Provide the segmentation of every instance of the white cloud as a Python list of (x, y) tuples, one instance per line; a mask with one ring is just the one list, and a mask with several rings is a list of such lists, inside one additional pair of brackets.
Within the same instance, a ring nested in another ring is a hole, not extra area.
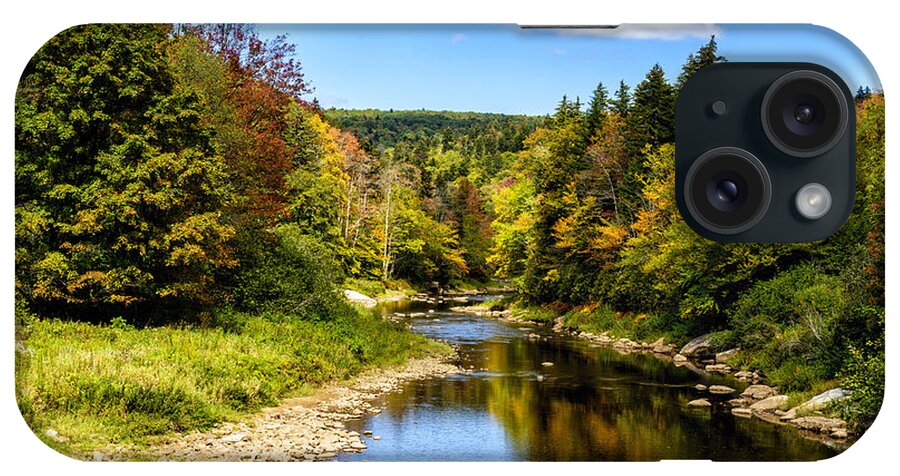
[(559, 30), (561, 34), (597, 36), (613, 38), (663, 40), (672, 41), (693, 38), (706, 39), (713, 35), (721, 35), (721, 28), (715, 24), (623, 24), (613, 28), (568, 28)]
[(466, 35), (461, 33), (457, 33), (451, 36), (450, 43), (453, 44), (457, 44), (461, 42), (466, 41), (467, 39)]

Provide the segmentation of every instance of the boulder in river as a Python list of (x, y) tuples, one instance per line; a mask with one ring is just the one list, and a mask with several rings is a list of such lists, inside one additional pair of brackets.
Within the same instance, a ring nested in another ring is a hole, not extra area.
[(690, 357), (697, 357), (709, 355), (710, 349), (710, 343), (712, 334), (706, 334), (695, 338), (686, 344), (685, 344), (679, 352), (679, 354)]
[(750, 409), (755, 412), (768, 412), (773, 411), (782, 405), (784, 405), (790, 398), (786, 395), (775, 395), (751, 404)]
[(735, 392), (735, 389), (724, 385), (713, 385), (709, 387), (709, 392), (715, 394), (729, 394)]
[(731, 367), (727, 365), (723, 364), (712, 364), (704, 366), (707, 372), (730, 373)]
[(688, 358), (684, 356), (685, 355), (677, 354), (673, 357), (673, 361), (677, 363), (680, 363), (687, 362)]
[(748, 408), (739, 407), (735, 407), (731, 409), (731, 413), (736, 416), (748, 418), (752, 417), (752, 410)]
[(708, 388), (706, 385), (700, 384), (696, 384), (694, 388), (699, 391), (703, 392), (708, 390)]
[(746, 403), (747, 403), (744, 399), (740, 398), (734, 398), (726, 402), (729, 406), (734, 407), (746, 407)]
[(554, 363), (552, 362), (542, 362), (541, 365), (545, 367), (549, 367), (554, 365)]
[(766, 385), (750, 385), (742, 392), (741, 396), (749, 400), (762, 400), (768, 398), (777, 394), (774, 388)]
[(375, 299), (353, 290), (344, 290), (344, 295), (346, 299), (352, 303), (357, 304), (367, 308), (375, 307), (377, 305), (377, 301)]
[(709, 401), (709, 400), (705, 398), (700, 398), (702, 399), (698, 399), (690, 401), (687, 405), (691, 407), (709, 407), (712, 405)]

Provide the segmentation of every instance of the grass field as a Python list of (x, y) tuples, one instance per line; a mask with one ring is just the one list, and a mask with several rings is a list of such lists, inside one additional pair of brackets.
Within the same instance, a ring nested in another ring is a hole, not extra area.
[[(16, 391), (21, 413), (37, 435), (49, 445), (67, 454), (82, 453), (109, 445), (147, 443), (153, 436), (178, 431), (209, 428), (217, 422), (239, 418), (264, 406), (274, 405), (283, 397), (307, 393), (324, 382), (346, 379), (367, 368), (401, 364), (411, 357), (450, 352), (447, 347), (414, 334), (405, 329), (358, 311), (329, 321), (311, 322), (285, 314), (250, 315), (232, 312), (218, 314), (216, 326), (200, 327), (171, 326), (137, 329), (118, 321), (108, 326), (46, 319), (32, 319), (19, 334), (25, 337), (17, 348)], [(51, 428), (59, 436), (52, 438), (46, 434)]]

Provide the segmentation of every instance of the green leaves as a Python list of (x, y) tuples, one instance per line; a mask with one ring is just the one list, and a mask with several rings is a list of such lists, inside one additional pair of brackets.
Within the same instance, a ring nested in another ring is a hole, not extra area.
[(229, 201), (231, 195), (222, 160), (209, 145), (209, 133), (201, 124), (197, 98), (173, 88), (174, 82), (162, 45), (169, 43), (166, 27), (151, 25), (88, 25), (67, 30), (49, 41), (28, 64), (17, 94), (17, 215), (17, 247), (24, 250), (17, 262), (18, 289), (25, 298), (40, 306), (148, 303), (169, 296), (206, 300), (211, 290), (207, 275), (213, 268), (235, 265), (227, 242), (234, 233), (216, 210)]

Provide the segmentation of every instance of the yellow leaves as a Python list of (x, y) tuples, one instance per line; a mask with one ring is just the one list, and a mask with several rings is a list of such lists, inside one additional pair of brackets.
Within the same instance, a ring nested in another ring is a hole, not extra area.
[(543, 278), (543, 282), (554, 283), (558, 282), (560, 278), (560, 274), (558, 269), (553, 269), (549, 270)]
[(625, 226), (617, 225), (612, 225), (604, 220), (604, 224), (595, 226), (593, 231), (596, 234), (589, 239), (589, 248), (594, 252), (607, 252), (621, 247), (625, 242), (629, 235), (628, 230)]
[(576, 217), (572, 215), (560, 219), (554, 224), (552, 229), (555, 240), (555, 246), (559, 248), (571, 250), (577, 247), (576, 232)]
[(183, 221), (173, 224), (163, 238), (163, 245), (168, 248), (166, 262), (167, 266), (185, 266), (194, 264), (207, 265), (218, 267), (233, 267), (238, 263), (231, 255), (227, 241), (233, 237), (235, 232), (233, 227), (220, 223), (220, 212), (211, 212), (189, 217)]
[(65, 254), (58, 252), (49, 252), (33, 266), (33, 271), (36, 275), (35, 283), (32, 292), (35, 297), (48, 300), (65, 299), (66, 295), (64, 292), (69, 273), (69, 264)]
[(49, 212), (42, 208), (22, 206), (15, 206), (15, 234), (17, 239), (27, 239), (31, 240), (40, 238), (47, 229), (51, 226), (52, 222)]

